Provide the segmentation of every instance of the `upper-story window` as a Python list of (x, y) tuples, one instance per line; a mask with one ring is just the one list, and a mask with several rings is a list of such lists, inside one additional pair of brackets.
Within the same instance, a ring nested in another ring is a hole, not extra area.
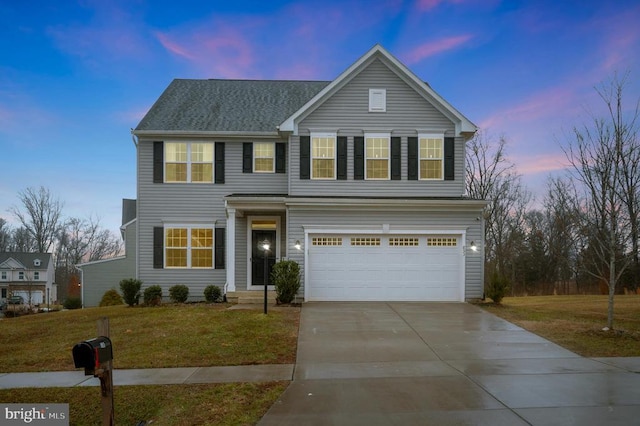
[(24, 280), (25, 278), (25, 273), (23, 271), (19, 271), (18, 276), (18, 280)]
[(442, 135), (426, 135), (419, 135), (419, 178), (422, 180), (441, 180), (444, 178), (443, 155), (443, 143), (444, 139)]
[(253, 143), (253, 171), (260, 173), (275, 173), (275, 143)]
[(184, 142), (179, 143), (167, 142), (165, 145), (165, 182), (213, 182), (214, 143), (206, 143)]
[(214, 246), (213, 241), (213, 227), (197, 225), (189, 225), (187, 226), (169, 226), (165, 228), (165, 266), (168, 268), (213, 268), (213, 263)]
[(311, 177), (313, 179), (336, 179), (336, 134), (324, 133), (326, 134), (311, 134), (311, 168), (312, 172)]
[(2, 271), (0, 275), (0, 279), (4, 281), (8, 280), (8, 276), (7, 271)]
[(369, 112), (386, 112), (386, 89), (369, 89)]
[(390, 134), (365, 134), (365, 159), (366, 163), (365, 172), (365, 179), (370, 180), (386, 180), (390, 179)]
[(34, 271), (34, 275), (33, 276), (34, 280), (39, 280), (40, 278), (40, 276), (39, 271)]

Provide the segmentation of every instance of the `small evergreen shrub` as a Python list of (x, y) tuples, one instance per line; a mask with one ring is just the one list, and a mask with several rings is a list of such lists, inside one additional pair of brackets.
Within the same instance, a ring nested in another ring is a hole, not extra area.
[(140, 290), (142, 285), (142, 281), (132, 278), (128, 279), (124, 279), (120, 281), (120, 287), (122, 294), (124, 300), (127, 305), (131, 306), (138, 305), (141, 294)]
[(99, 305), (100, 307), (111, 306), (115, 306), (125, 304), (122, 298), (115, 288), (114, 288), (105, 292), (101, 299)]
[(179, 284), (172, 286), (169, 290), (169, 294), (172, 301), (176, 303), (184, 303), (188, 300), (189, 291), (188, 286)]
[(276, 300), (278, 304), (287, 304), (293, 301), (300, 287), (300, 269), (297, 262), (290, 260), (284, 260), (275, 264), (272, 271), (271, 277), (275, 286), (276, 294)]
[(213, 303), (218, 302), (220, 301), (222, 296), (222, 292), (220, 288), (214, 285), (210, 285), (205, 288), (204, 292), (205, 300), (209, 303)]
[(74, 309), (78, 309), (82, 308), (82, 302), (81, 298), (77, 297), (69, 297), (64, 301), (63, 306), (64, 308), (69, 310)]
[(144, 290), (143, 295), (144, 304), (148, 306), (157, 306), (161, 305), (162, 301), (162, 288), (158, 285), (153, 285), (148, 287)]
[(486, 296), (493, 300), (493, 303), (500, 304), (502, 299), (505, 297), (509, 289), (509, 284), (507, 278), (503, 275), (498, 272), (499, 271), (494, 271), (491, 277), (488, 285), (486, 291)]

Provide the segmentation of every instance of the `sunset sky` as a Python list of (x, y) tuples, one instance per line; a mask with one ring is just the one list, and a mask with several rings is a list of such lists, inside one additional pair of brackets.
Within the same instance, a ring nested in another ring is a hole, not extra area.
[(514, 162), (527, 187), (541, 199), (547, 175), (560, 172), (567, 162), (560, 145), (568, 141), (572, 127), (583, 125), (604, 112), (594, 88), (615, 74), (629, 73), (627, 96), (630, 105), (640, 97), (640, 0), (592, 1), (404, 0), (222, 1), (81, 0), (35, 1), (0, 0), (0, 217), (16, 225), (8, 207), (18, 204), (17, 191), (44, 185), (65, 202), (66, 216), (100, 216), (103, 226), (115, 232), (120, 224), (121, 198), (136, 198), (135, 149), (130, 133), (173, 78), (288, 79), (332, 80), (378, 42), (489, 135), (507, 137), (509, 159)]

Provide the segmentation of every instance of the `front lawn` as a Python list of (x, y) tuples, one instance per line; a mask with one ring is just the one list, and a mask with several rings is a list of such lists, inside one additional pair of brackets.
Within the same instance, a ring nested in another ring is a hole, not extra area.
[(588, 357), (631, 357), (640, 356), (640, 295), (617, 295), (614, 300), (614, 330), (603, 331), (607, 320), (607, 296), (590, 296), (575, 295), (571, 296), (542, 296), (506, 297), (499, 306), (486, 302), (478, 305), (494, 314), (560, 345), (580, 355)]
[(26, 372), (74, 370), (71, 348), (77, 343), (96, 336), (96, 321), (102, 317), (109, 317), (115, 369), (171, 367), (184, 367), (295, 363), (299, 317), (299, 308), (291, 308), (272, 310), (265, 316), (261, 310), (227, 310), (224, 305), (188, 304), (147, 308), (119, 306), (46, 313), (0, 320), (0, 372)]

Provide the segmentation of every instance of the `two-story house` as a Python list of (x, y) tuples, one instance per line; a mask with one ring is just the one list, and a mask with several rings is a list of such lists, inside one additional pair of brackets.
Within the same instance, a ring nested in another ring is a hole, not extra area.
[[(302, 272), (300, 298), (306, 301), (459, 301), (480, 298), (483, 292), (483, 201), (465, 198), (465, 143), (478, 128), (380, 45), (376, 45), (333, 81), (173, 80), (133, 132), (137, 150), (137, 240), (136, 275), (147, 285), (159, 284), (165, 291), (174, 284), (187, 284), (193, 297), (200, 298), (206, 285), (219, 285), (230, 298), (235, 292), (262, 290), (265, 283), (265, 253), (269, 269), (275, 261), (285, 258), (299, 262)], [(262, 242), (269, 241), (270, 251), (263, 250)]]
[(51, 253), (0, 252), (0, 299), (4, 301), (13, 296), (20, 296), (25, 304), (40, 305), (57, 301), (57, 288), (54, 282), (54, 267)]

